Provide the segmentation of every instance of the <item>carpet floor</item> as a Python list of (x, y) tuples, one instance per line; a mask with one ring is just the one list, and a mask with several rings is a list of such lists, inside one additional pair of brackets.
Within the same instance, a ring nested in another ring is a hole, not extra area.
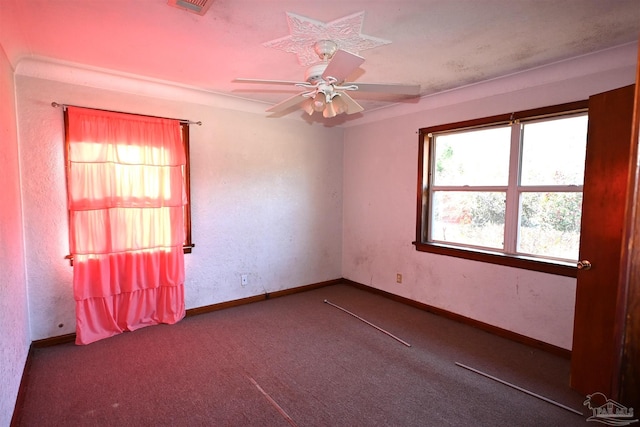
[[(588, 414), (582, 404), (584, 397), (568, 388), (570, 361), (348, 285), (336, 285), (186, 318), (175, 325), (159, 325), (123, 334), (85, 346), (66, 344), (33, 350), (26, 378), (25, 398), (17, 413), (19, 426), (537, 426), (585, 426)], [(464, 364), (585, 414), (579, 415), (457, 365)], [(344, 308), (410, 344), (410, 347), (324, 301)]]

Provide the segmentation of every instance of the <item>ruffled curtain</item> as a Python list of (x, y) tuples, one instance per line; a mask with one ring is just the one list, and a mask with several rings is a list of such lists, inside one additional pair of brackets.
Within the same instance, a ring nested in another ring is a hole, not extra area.
[(120, 333), (159, 323), (173, 324), (184, 317), (184, 231), (183, 208), (187, 201), (183, 175), (186, 158), (182, 141), (179, 121), (72, 107), (67, 107), (68, 173), (68, 201), (70, 221), (70, 245), (73, 258), (73, 285), (76, 304), (76, 344), (87, 344)]

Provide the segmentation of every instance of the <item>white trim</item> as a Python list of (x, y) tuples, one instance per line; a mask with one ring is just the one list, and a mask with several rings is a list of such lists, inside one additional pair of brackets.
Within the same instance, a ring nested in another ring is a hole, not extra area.
[(264, 114), (267, 104), (215, 92), (203, 90), (199, 88), (151, 78), (104, 69), (88, 67), (78, 64), (53, 60), (47, 58), (29, 57), (20, 60), (16, 67), (16, 76), (25, 76), (102, 89), (175, 101), (188, 102), (222, 108)]
[(522, 146), (521, 142), (523, 126), (518, 122), (513, 122), (511, 126), (510, 155), (509, 162), (509, 167), (508, 186), (505, 198), (504, 242), (503, 243), (505, 253), (510, 254), (515, 254), (517, 250), (520, 226), (519, 225), (519, 217), (520, 205), (518, 189), (519, 176), (522, 154)]
[[(633, 83), (635, 78), (638, 43), (633, 42), (604, 50), (472, 84), (422, 96), (417, 102), (393, 104), (376, 109), (367, 110), (359, 117), (350, 116), (340, 127), (350, 127), (429, 110), (468, 101), (535, 88), (540, 88), (576, 79), (599, 82), (606, 81), (603, 91)], [(33, 56), (20, 59), (15, 68), (15, 76), (26, 76), (164, 99), (189, 102), (227, 109), (261, 114), (266, 116), (265, 110), (270, 104), (181, 84), (142, 76), (41, 57)], [(551, 103), (571, 102), (579, 99), (564, 100), (560, 99)], [(585, 93), (582, 99), (586, 99), (591, 93)]]
[[(422, 96), (418, 103), (404, 104), (399, 103), (373, 110), (364, 111), (362, 118), (352, 122), (347, 122), (342, 126), (349, 127), (383, 120), (475, 100), (488, 98), (503, 94), (539, 88), (547, 91), (560, 89), (563, 82), (584, 78), (587, 92), (580, 98), (562, 99), (562, 93), (557, 94), (557, 100), (549, 101), (544, 105), (558, 104), (586, 99), (594, 93), (592, 84), (586, 82), (595, 82), (603, 86), (602, 91), (635, 83), (638, 42), (632, 42), (618, 46), (512, 74), (448, 90)], [(544, 88), (555, 84), (554, 88)], [(543, 107), (534, 105), (529, 108)]]

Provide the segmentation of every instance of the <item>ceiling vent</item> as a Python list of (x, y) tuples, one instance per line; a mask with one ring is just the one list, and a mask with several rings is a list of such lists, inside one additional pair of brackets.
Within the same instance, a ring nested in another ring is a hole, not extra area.
[(212, 4), (214, 0), (168, 0), (168, 4), (175, 7), (195, 13), (199, 15), (204, 15)]

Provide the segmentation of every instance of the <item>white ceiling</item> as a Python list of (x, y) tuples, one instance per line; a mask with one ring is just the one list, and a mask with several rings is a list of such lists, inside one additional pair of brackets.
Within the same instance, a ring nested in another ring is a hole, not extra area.
[[(168, 5), (168, 0), (0, 0), (0, 44), (15, 69), (22, 58), (41, 58), (150, 77), (265, 103), (265, 108), (301, 91), (294, 87), (232, 83), (236, 77), (303, 81), (306, 67), (301, 65), (296, 54), (265, 46), (267, 42), (290, 35), (287, 11), (325, 24), (359, 12), (364, 12), (361, 35), (392, 42), (358, 52), (367, 60), (349, 79), (361, 82), (420, 84), (422, 96), (510, 74), (621, 45), (637, 42), (640, 34), (640, 0), (278, 0), (214, 0), (204, 17)], [(368, 110), (398, 102), (412, 102), (394, 97), (361, 93), (352, 95)]]

